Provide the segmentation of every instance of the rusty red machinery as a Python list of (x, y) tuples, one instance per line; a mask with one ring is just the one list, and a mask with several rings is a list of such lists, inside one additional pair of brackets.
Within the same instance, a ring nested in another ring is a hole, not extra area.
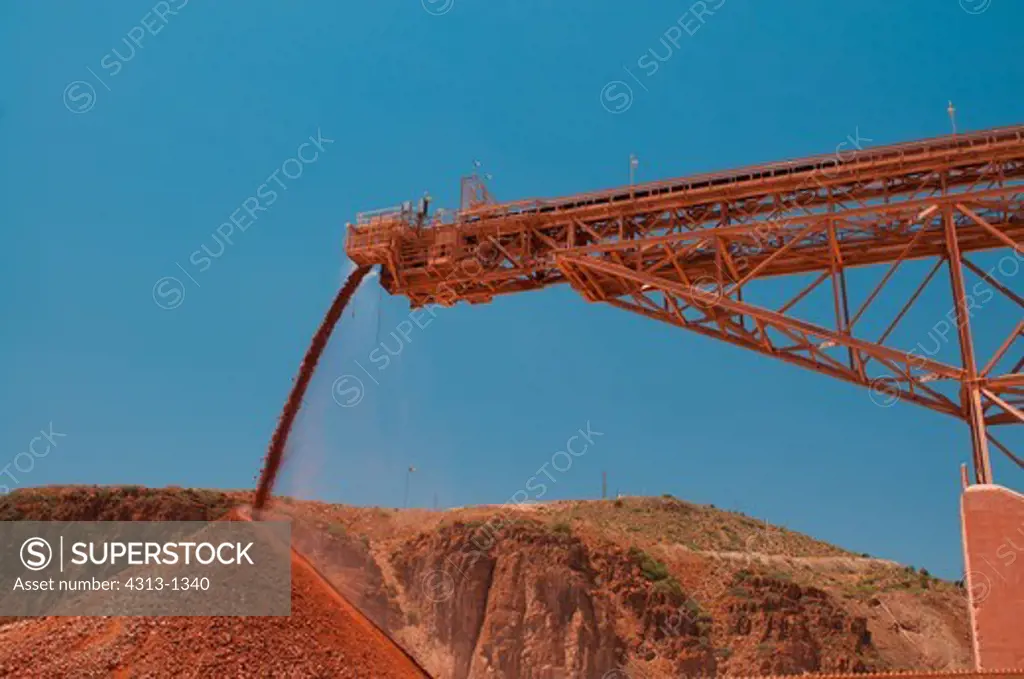
[[(589, 301), (606, 303), (931, 408), (965, 421), (971, 430), (975, 481), (991, 483), (990, 443), (1023, 467), (1024, 462), (992, 433), (997, 426), (1024, 423), (1024, 359), (1016, 343), (1024, 329), (1020, 319), (991, 356), (977, 357), (971, 328), (972, 296), (965, 278), (969, 273), (1021, 308), (1024, 303), (1005, 276), (974, 263), (969, 254), (1002, 249), (1017, 271), (1024, 252), (1024, 125), (771, 164), (559, 198), (496, 203), (477, 185), (459, 211), (429, 215), (426, 202), (361, 215), (348, 227), (346, 253), (358, 265), (381, 267), (380, 283), (392, 294), (406, 295), (413, 305), (489, 302), (497, 296), (567, 283)], [(930, 283), (940, 273), (949, 279), (946, 289), (961, 360), (948, 362), (894, 341), (894, 332)], [(901, 266), (924, 259), (931, 264), (916, 290), (893, 306), (886, 285)], [(811, 323), (794, 312), (795, 305), (815, 291), (827, 290), (829, 313)], [(790, 290), (784, 303), (760, 304), (758, 290), (773, 287)], [(862, 319), (873, 306), (891, 307), (887, 322), (866, 328)], [(853, 269), (884, 267), (880, 280), (867, 289)]]

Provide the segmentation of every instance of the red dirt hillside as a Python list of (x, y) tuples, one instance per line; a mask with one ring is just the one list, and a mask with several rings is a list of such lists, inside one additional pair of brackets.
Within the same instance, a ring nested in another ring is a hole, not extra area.
[(550, 679), (554, 677), (601, 677), (614, 670), (633, 679), (704, 675), (748, 676), (818, 672), (969, 669), (971, 661), (968, 615), (962, 588), (910, 567), (854, 553), (738, 513), (664, 497), (595, 501), (569, 501), (507, 507), (474, 507), (441, 511), (359, 508), (278, 498), (276, 510), (294, 517), (295, 532), (320, 536), (311, 551), (322, 572), (349, 586), (351, 598), (436, 677), (459, 679)]
[[(286, 617), (41, 618), (12, 621), (0, 627), (0, 676), (11, 677), (340, 677), (422, 679), (427, 675), (377, 628), (335, 592), (301, 557), (292, 558), (292, 616)], [(142, 489), (78, 488), (16, 493), (3, 499), (0, 513), (6, 520), (169, 519), (209, 520), (219, 518), (234, 502), (225, 494), (202, 491), (151, 491)]]
[[(909, 567), (851, 552), (744, 515), (664, 497), (425, 511), (366, 508), (275, 498), (270, 511), (293, 520), (293, 544), (317, 569), (294, 568), (292, 618), (122, 618), (28, 619), (0, 625), (0, 676), (224, 676), (399, 677), (424, 676), (384, 635), (396, 640), (429, 674), (440, 679), (559, 679), (613, 676), (647, 679), (687, 675), (746, 676), (824, 672), (967, 669), (971, 663), (968, 618), (962, 588)], [(251, 499), (251, 493), (172, 489), (108, 488), (22, 489), (0, 500), (0, 518), (7, 520), (88, 519), (215, 519)], [(382, 634), (320, 582), (317, 571), (382, 630)]]

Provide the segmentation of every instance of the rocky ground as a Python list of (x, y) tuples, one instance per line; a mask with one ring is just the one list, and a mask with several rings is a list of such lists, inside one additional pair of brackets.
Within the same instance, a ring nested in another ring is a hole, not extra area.
[[(426, 675), (375, 626), (334, 591), (301, 556), (295, 555), (292, 565), (292, 615), (288, 617), (74, 617), (10, 620), (0, 627), (0, 677), (62, 678), (109, 677), (285, 677), (422, 679)], [(175, 519), (206, 520), (221, 518), (237, 499), (220, 493), (187, 490), (157, 491), (131, 489), (63, 489), (50, 493), (22, 492), (5, 498), (0, 510), (5, 519), (120, 520)]]
[(665, 497), (501, 507), (476, 507), (439, 512), (348, 507), (280, 499), (276, 509), (295, 518), (298, 529), (319, 536), (320, 545), (306, 545), (323, 570), (350, 588), (348, 593), (437, 677), (598, 677), (615, 670), (634, 679), (688, 675), (967, 669), (972, 665), (967, 610), (962, 588), (910, 567), (857, 554), (742, 515)]
[[(724, 674), (738, 675), (916, 669), (955, 670), (971, 666), (967, 612), (961, 588), (905, 566), (856, 554), (744, 516), (667, 497), (556, 503), (515, 508), (481, 507), (436, 512), (349, 507), (279, 498), (271, 511), (293, 519), (293, 543), (354, 606), (401, 644), (432, 676), (458, 678), (658, 677)], [(417, 676), (415, 668), (370, 624), (319, 583), (315, 570), (295, 568), (292, 618), (91, 618), (14, 620), (0, 627), (0, 676)], [(249, 500), (249, 493), (141, 488), (66, 488), (18, 491), (0, 500), (3, 519), (212, 519)]]

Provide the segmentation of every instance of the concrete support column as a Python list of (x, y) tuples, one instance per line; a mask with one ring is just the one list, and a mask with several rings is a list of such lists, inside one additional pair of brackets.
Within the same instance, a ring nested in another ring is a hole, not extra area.
[(982, 670), (1024, 669), (1024, 495), (997, 485), (981, 484), (965, 488), (961, 505), (964, 553), (976, 668)]

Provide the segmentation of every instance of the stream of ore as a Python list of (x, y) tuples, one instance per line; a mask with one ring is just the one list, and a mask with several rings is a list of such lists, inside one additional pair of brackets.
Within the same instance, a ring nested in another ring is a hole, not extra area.
[(280, 469), (289, 435), (318, 362), (326, 347), (333, 331), (351, 298), (363, 279), (372, 270), (368, 265), (354, 269), (341, 288), (315, 334), (307, 350), (272, 437), (257, 487), (253, 504), (253, 510), (262, 510), (266, 505)]

